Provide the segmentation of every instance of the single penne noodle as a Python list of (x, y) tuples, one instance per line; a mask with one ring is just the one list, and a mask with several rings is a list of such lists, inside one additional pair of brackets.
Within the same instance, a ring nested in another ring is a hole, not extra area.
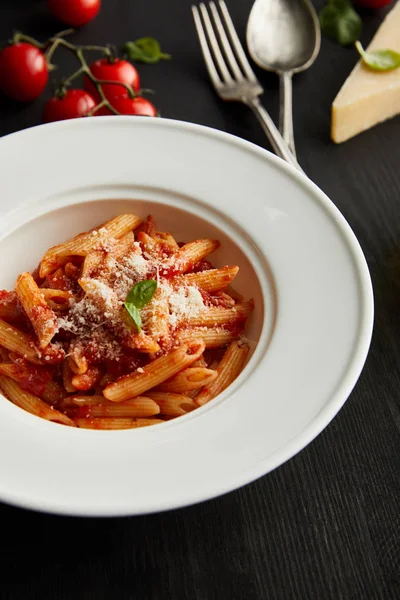
[(179, 285), (183, 284), (188, 285), (196, 285), (206, 291), (211, 292), (216, 292), (225, 289), (234, 278), (239, 271), (239, 267), (235, 266), (226, 266), (220, 269), (212, 269), (194, 273), (187, 274), (175, 277), (171, 281), (171, 283)]
[(144, 367), (118, 379), (104, 388), (103, 393), (106, 398), (114, 402), (120, 402), (140, 395), (144, 392), (160, 384), (174, 375), (198, 359), (203, 352), (205, 347), (203, 341), (193, 340), (182, 345), (170, 353), (162, 356), (156, 359)]
[(149, 417), (154, 416), (160, 413), (159, 405), (149, 397), (137, 397), (137, 398), (120, 403), (113, 403), (108, 401), (103, 398), (103, 404), (92, 404), (87, 409), (87, 417)]
[(75, 426), (75, 423), (67, 416), (51, 407), (38, 397), (24, 390), (12, 379), (6, 376), (2, 375), (0, 377), (0, 389), (5, 396), (11, 401), (28, 412), (47, 420), (71, 426)]
[(93, 388), (100, 380), (103, 374), (103, 370), (96, 366), (90, 366), (85, 373), (81, 374), (75, 374), (72, 376), (71, 383), (74, 389), (82, 391), (87, 391)]
[(19, 275), (16, 282), (15, 291), (29, 319), (38, 338), (40, 348), (46, 348), (51, 341), (58, 329), (57, 324), (57, 320), (55, 315), (48, 305), (43, 294), (30, 273), (26, 272)]
[(34, 341), (32, 337), (0, 319), (0, 345), (4, 346), (5, 348), (21, 355), (27, 360), (36, 364), (40, 363), (37, 351), (35, 348)]
[(178, 342), (184, 343), (192, 339), (202, 340), (205, 344), (206, 348), (216, 348), (227, 344), (235, 340), (238, 336), (237, 332), (228, 329), (218, 328), (196, 327), (191, 327), (181, 330), (176, 337)]
[(195, 401), (198, 406), (201, 406), (208, 402), (227, 388), (236, 378), (242, 370), (244, 366), (249, 350), (248, 346), (239, 341), (234, 341), (228, 348), (223, 357), (217, 369), (217, 376), (215, 380), (203, 388), (196, 397)]
[(40, 288), (40, 290), (43, 295), (48, 306), (54, 311), (63, 311), (67, 310), (70, 306), (70, 300), (74, 298), (72, 292), (64, 290), (60, 290), (49, 288)]
[(116, 430), (145, 427), (162, 423), (165, 422), (161, 419), (141, 418), (128, 418), (98, 417), (96, 418), (75, 418), (74, 421), (77, 426), (81, 428), (105, 430)]
[(62, 400), (62, 407), (66, 408), (86, 406), (90, 406), (107, 403), (109, 402), (105, 399), (103, 395), (80, 395), (77, 393), (71, 396), (64, 396)]
[(191, 268), (194, 264), (203, 259), (218, 248), (220, 244), (218, 240), (202, 239), (187, 243), (183, 246), (169, 258), (162, 262), (160, 266), (160, 273), (164, 275), (177, 275), (182, 274)]
[(170, 337), (169, 321), (169, 306), (167, 296), (164, 288), (158, 286), (151, 301), (142, 311), (142, 316), (146, 333), (157, 343), (167, 344)]
[(164, 415), (176, 417), (184, 415), (199, 407), (189, 396), (176, 393), (164, 392), (152, 392), (148, 392), (148, 396), (158, 404), (161, 414)]
[(196, 315), (192, 316), (188, 319), (187, 324), (192, 326), (217, 327), (225, 324), (239, 322), (246, 319), (250, 314), (254, 308), (254, 302), (252, 298), (246, 302), (240, 303), (231, 308), (207, 307)]
[(140, 225), (141, 219), (135, 215), (131, 214), (120, 215), (109, 221), (100, 227), (88, 232), (83, 233), (64, 243), (53, 247), (48, 250), (41, 261), (39, 275), (43, 278), (61, 265), (66, 263), (65, 259), (75, 255), (82, 256), (86, 256), (87, 252), (97, 243), (97, 234), (99, 229), (104, 229), (110, 237), (119, 238)]
[(158, 390), (165, 392), (181, 393), (202, 387), (212, 382), (217, 376), (217, 372), (203, 367), (188, 367), (174, 376), (174, 377), (163, 383), (158, 387)]

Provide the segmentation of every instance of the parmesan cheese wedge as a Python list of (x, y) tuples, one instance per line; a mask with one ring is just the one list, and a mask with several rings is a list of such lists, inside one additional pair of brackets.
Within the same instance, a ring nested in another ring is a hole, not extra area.
[[(370, 128), (375, 125), (400, 113), (400, 68), (386, 72), (380, 72), (371, 70), (360, 60), (355, 67), (345, 82), (334, 101), (332, 107), (332, 116), (331, 137), (334, 142), (340, 143)], [(398, 1), (382, 23), (371, 43), (368, 47), (367, 51), (390, 49), (400, 52), (400, 1)]]

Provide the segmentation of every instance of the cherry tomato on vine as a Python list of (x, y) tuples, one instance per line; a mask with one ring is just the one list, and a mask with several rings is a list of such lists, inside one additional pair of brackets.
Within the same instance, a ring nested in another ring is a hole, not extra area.
[(97, 104), (94, 98), (86, 91), (79, 89), (68, 89), (63, 96), (53, 96), (45, 105), (43, 113), (43, 120), (45, 123), (62, 120), (83, 117), (87, 115)]
[(21, 42), (9, 46), (0, 51), (0, 88), (6, 95), (15, 100), (22, 102), (28, 102), (33, 100), (40, 96), (46, 86), (48, 79), (48, 69), (45, 57), (42, 51), (30, 43)]
[[(109, 98), (109, 101), (114, 108), (120, 113), (124, 115), (135, 115), (155, 117), (157, 113), (156, 109), (150, 101), (140, 96), (132, 97), (131, 99), (126, 91), (125, 93)], [(103, 107), (94, 114), (97, 115), (108, 115), (113, 114), (107, 107)]]
[[(140, 81), (138, 71), (132, 64), (125, 60), (117, 58), (111, 60), (107, 58), (103, 58), (96, 61), (89, 66), (90, 70), (93, 76), (100, 80), (115, 81), (124, 83), (132, 88), (137, 93), (140, 88)], [(121, 94), (125, 91), (123, 87), (117, 84), (103, 84), (102, 87), (104, 94), (107, 98)], [(84, 77), (84, 88), (97, 99), (99, 99), (98, 93), (95, 87), (88, 77)]]
[(62, 22), (73, 27), (79, 27), (86, 24), (96, 16), (100, 10), (101, 0), (47, 0), (48, 8), (52, 15), (54, 16)]
[(355, 3), (360, 6), (370, 8), (380, 8), (385, 6), (391, 3), (393, 1), (391, 0), (355, 0)]

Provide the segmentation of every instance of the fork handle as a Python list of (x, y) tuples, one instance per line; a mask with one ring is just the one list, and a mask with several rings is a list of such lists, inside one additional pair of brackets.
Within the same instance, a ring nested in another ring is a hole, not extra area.
[(267, 136), (274, 151), (277, 155), (300, 171), (303, 172), (303, 171), (295, 157), (290, 150), (266, 109), (265, 109), (257, 98), (250, 99), (244, 99), (245, 104), (251, 109), (257, 118)]

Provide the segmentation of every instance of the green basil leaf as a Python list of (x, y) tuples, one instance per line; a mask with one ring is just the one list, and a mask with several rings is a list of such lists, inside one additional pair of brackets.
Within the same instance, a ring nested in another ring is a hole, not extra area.
[(328, 3), (323, 7), (319, 13), (319, 18), (322, 32), (329, 37), (333, 39), (343, 46), (349, 45), (359, 39), (362, 28), (362, 21), (349, 0), (328, 0)]
[(384, 72), (396, 69), (400, 67), (400, 53), (397, 52), (390, 49), (366, 52), (358, 40), (354, 45), (362, 58), (363, 62), (371, 69)]
[(136, 308), (141, 309), (150, 302), (156, 290), (157, 286), (157, 281), (149, 279), (151, 280), (144, 280), (137, 283), (132, 287), (128, 294), (125, 302), (133, 304)]
[(167, 60), (171, 58), (172, 55), (162, 52), (159, 42), (154, 38), (150, 37), (144, 37), (132, 42), (132, 41), (124, 43), (123, 50), (130, 60), (140, 62), (151, 64), (157, 63), (161, 60)]
[(141, 332), (142, 320), (140, 311), (133, 303), (125, 302), (124, 305), (125, 308), (131, 317), (135, 324), (137, 328), (139, 333)]

